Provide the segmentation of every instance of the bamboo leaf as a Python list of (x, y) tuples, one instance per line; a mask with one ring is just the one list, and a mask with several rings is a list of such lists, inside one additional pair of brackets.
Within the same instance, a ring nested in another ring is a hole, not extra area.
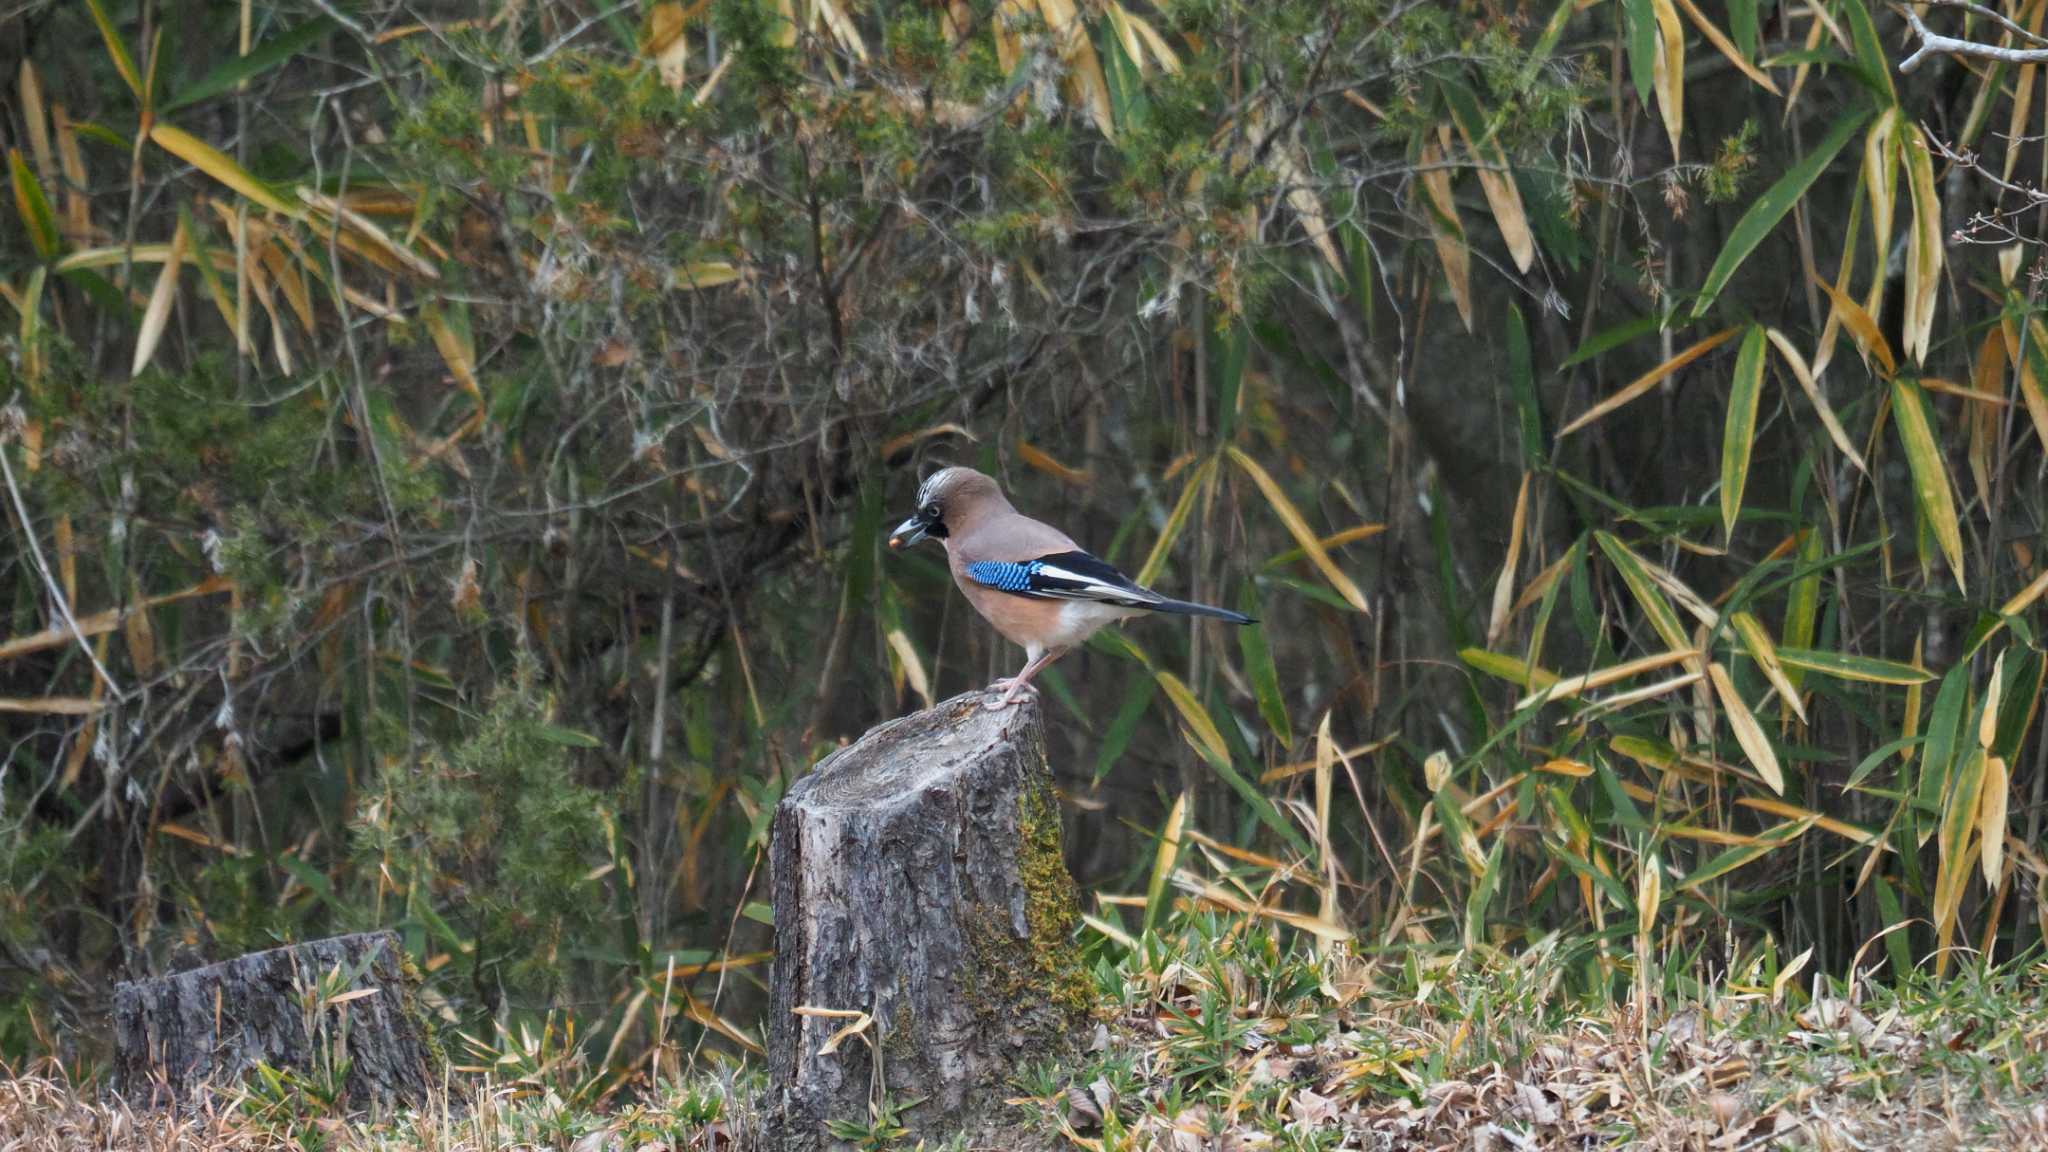
[(2001, 878), (2007, 824), (2010, 782), (2005, 760), (1995, 756), (1988, 756), (1982, 783), (1978, 830), (1982, 845), (1981, 857), (1982, 873), (1986, 886), (1995, 889)]
[(1896, 372), (1896, 360), (1888, 342), (1866, 309), (1831, 285), (1816, 278), (1815, 283), (1830, 297), (1835, 313), (1855, 338), (1861, 352), (1878, 360), (1881, 375), (1889, 377)]
[(1336, 592), (1355, 609), (1363, 613), (1370, 612), (1361, 590), (1334, 562), (1322, 545), (1320, 539), (1271, 476), (1256, 461), (1233, 444), (1225, 449), (1230, 458), (1256, 485), (1283, 524)]
[(1765, 333), (1761, 326), (1751, 325), (1747, 329), (1737, 355), (1724, 429), (1721, 463), (1720, 505), (1726, 538), (1731, 542), (1748, 477), (1749, 467), (1756, 431), (1756, 419), (1763, 374)]
[(1815, 410), (1835, 448), (1860, 472), (1868, 474), (1868, 469), (1860, 453), (1849, 438), (1802, 356), (1783, 333), (1771, 327), (1767, 332), (1767, 337)]
[(242, 55), (237, 56), (214, 68), (190, 86), (172, 97), (160, 107), (159, 113), (169, 113), (224, 93), (300, 55), (337, 27), (332, 19), (323, 15), (309, 20)]
[(165, 330), (177, 293), (177, 284), (188, 235), (185, 220), (181, 217), (174, 231), (169, 253), (161, 269), (139, 328), (131, 370), (131, 378), (139, 376), (150, 361)]
[(1786, 666), (1846, 680), (1885, 685), (1907, 686), (1923, 684), (1934, 679), (1933, 673), (1906, 663), (1857, 655), (1782, 645), (1775, 649), (1778, 660)]
[(1565, 425), (1557, 434), (1560, 438), (1586, 426), (1645, 394), (1665, 378), (1726, 342), (1740, 332), (1742, 328), (1729, 328), (1713, 334), (1683, 350), (1610, 395)]
[(117, 72), (135, 96), (140, 99), (143, 93), (141, 74), (127, 48), (120, 38), (105, 10), (103, 0), (86, 0), (90, 15), (103, 38), (108, 54)]
[(1684, 34), (1673, 0), (1650, 0), (1657, 40), (1657, 50), (1653, 56), (1652, 85), (1657, 95), (1660, 113), (1670, 140), (1674, 162), (1679, 158), (1683, 126), (1684, 79), (1685, 69)]
[(1672, 652), (1691, 651), (1690, 641), (1679, 619), (1641, 559), (1618, 539), (1603, 531), (1594, 533), (1596, 541), (1627, 585), (1654, 629)]
[(1767, 786), (1779, 796), (1784, 793), (1784, 780), (1780, 764), (1761, 727), (1735, 687), (1724, 666), (1717, 661), (1708, 666), (1709, 678), (1717, 696), (1728, 715), (1738, 743)]
[(1157, 923), (1158, 916), (1164, 905), (1164, 897), (1176, 867), (1182, 840), (1189, 794), (1183, 790), (1171, 807), (1161, 831), (1152, 872), (1148, 883), (1144, 922), (1144, 927), (1147, 932)]
[(1702, 317), (1742, 264), (1768, 234), (1769, 235), (1870, 116), (1865, 109), (1842, 117), (1826, 138), (1753, 202), (1736, 224), (1703, 283), (1691, 315), (1696, 319)]
[(303, 216), (303, 209), (288, 202), (225, 154), (181, 129), (168, 124), (157, 124), (151, 129), (150, 137), (159, 147), (198, 169), (218, 182), (265, 208), (295, 219)]
[(1925, 362), (1938, 299), (1943, 255), (1941, 209), (1935, 184), (1929, 145), (1919, 126), (1908, 123), (1903, 144), (1913, 211), (1912, 230), (1906, 252), (1906, 312), (1901, 348), (1917, 365)]
[(1174, 544), (1185, 527), (1197, 497), (1214, 475), (1217, 464), (1213, 456), (1204, 459), (1191, 471), (1179, 497), (1169, 514), (1158, 538), (1134, 579), (1140, 585), (1149, 586), (1161, 572)]
[[(1240, 648), (1261, 716), (1283, 748), (1291, 752), (1293, 748), (1291, 725), (1273, 657), (1267, 643), (1264, 624), (1254, 624), (1236, 629), (1240, 642)], [(1248, 581), (1243, 586), (1240, 598), (1240, 608), (1247, 615), (1256, 615), (1258, 604), (1254, 585)]]
[(1536, 249), (1524, 207), (1507, 157), (1496, 139), (1488, 133), (1486, 118), (1476, 96), (1468, 87), (1445, 79), (1441, 86), (1460, 138), (1473, 158), (1475, 170), (1487, 202), (1518, 271), (1527, 272), (1535, 261)]
[(8, 160), (17, 213), (36, 253), (45, 260), (53, 259), (60, 249), (61, 239), (54, 214), (41, 186), (18, 149), (8, 149)]
[(1906, 454), (1917, 503), (1933, 531), (1960, 591), (1967, 589), (1960, 527), (1943, 459), (1933, 428), (1923, 391), (1917, 382), (1897, 377), (1891, 382), (1894, 422)]
[(1762, 624), (1751, 613), (1739, 611), (1729, 614), (1729, 620), (1742, 644), (1777, 693), (1803, 724), (1807, 721), (1798, 690), (1786, 674), (1777, 654), (1776, 648)]

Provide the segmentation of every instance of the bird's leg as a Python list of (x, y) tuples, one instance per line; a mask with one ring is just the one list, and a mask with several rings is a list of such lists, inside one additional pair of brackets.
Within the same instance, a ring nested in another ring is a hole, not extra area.
[(1030, 687), (1031, 678), (1040, 670), (1065, 652), (1065, 648), (1053, 648), (1033, 656), (1017, 676), (997, 683), (1007, 685), (1007, 689), (1001, 699), (990, 707), (996, 709), (1007, 708), (1021, 691), (1036, 691)]

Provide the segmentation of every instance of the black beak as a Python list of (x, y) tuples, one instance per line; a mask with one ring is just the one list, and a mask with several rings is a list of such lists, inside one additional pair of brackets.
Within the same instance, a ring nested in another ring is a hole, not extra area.
[(914, 516), (900, 523), (892, 532), (888, 540), (888, 546), (893, 550), (911, 547), (926, 538), (929, 533), (929, 526), (920, 516)]

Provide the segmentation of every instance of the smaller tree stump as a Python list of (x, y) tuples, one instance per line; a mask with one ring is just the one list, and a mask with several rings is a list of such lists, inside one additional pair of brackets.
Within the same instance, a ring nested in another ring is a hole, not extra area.
[[(437, 1075), (421, 1019), (409, 989), (396, 934), (381, 932), (349, 935), (264, 951), (181, 973), (119, 984), (114, 997), (115, 1088), (129, 1103), (151, 1107), (196, 1103), (211, 1091), (233, 1089), (256, 1063), (313, 1076), (342, 1074), (346, 1099), (354, 1106), (422, 1105)], [(330, 973), (353, 977), (343, 985)]]
[[(912, 1133), (937, 1137), (988, 1131), (1019, 1063), (1052, 1055), (1071, 1041), (1086, 1018), (1092, 990), (1070, 935), (1079, 922), (1075, 891), (1062, 857), (1059, 813), (1047, 764), (1038, 703), (1029, 697), (1010, 709), (991, 710), (977, 691), (875, 728), (793, 785), (774, 814), (772, 853), (775, 952), (771, 991), (765, 1147), (800, 1152), (835, 1146), (831, 1121), (870, 1122), (871, 1106), (890, 1101)], [(860, 1022), (859, 1013), (872, 1020), (855, 1034), (833, 1037)]]

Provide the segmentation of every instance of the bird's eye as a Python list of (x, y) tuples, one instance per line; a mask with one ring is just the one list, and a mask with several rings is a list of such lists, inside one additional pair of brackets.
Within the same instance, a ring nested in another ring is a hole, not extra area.
[(928, 520), (933, 521), (939, 520), (941, 516), (941, 511), (940, 506), (935, 502), (925, 504), (921, 511), (923, 517)]

